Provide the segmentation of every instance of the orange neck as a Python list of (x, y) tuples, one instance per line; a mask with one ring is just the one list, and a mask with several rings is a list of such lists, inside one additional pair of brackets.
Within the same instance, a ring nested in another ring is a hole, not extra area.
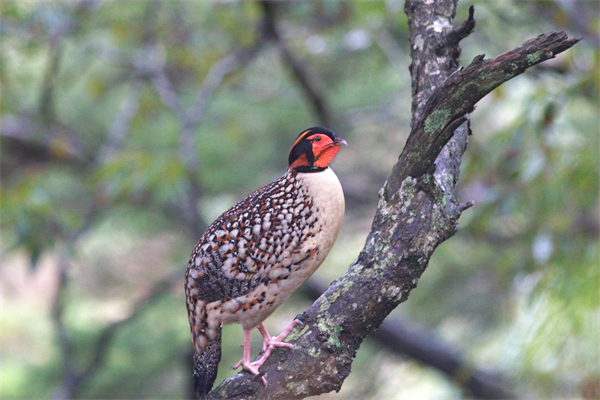
[(319, 168), (326, 168), (330, 162), (334, 159), (340, 148), (339, 144), (326, 148), (316, 156), (316, 159), (313, 165)]

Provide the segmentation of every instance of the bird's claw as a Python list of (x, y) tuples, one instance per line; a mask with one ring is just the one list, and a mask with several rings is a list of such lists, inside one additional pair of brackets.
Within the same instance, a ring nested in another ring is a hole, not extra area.
[(233, 371), (237, 369), (241, 366), (242, 362), (242, 360), (239, 361), (239, 362), (234, 365), (230, 368), (230, 371)]
[[(261, 358), (262, 359), (255, 362), (247, 363), (242, 362), (245, 360), (241, 359), (238, 363), (231, 367), (231, 371), (235, 370), (241, 366), (243, 370), (245, 370), (255, 375), (260, 375), (258, 368), (262, 365), (262, 361), (260, 364), (259, 362), (263, 359)], [(265, 387), (267, 387), (268, 383), (266, 379), (263, 374), (263, 376), (261, 376), (261, 380)]]
[[(255, 375), (259, 375), (259, 370), (258, 370), (270, 355), (272, 351), (275, 347), (282, 347), (294, 350), (294, 344), (288, 343), (282, 341), (293, 329), (297, 325), (304, 325), (300, 320), (296, 319), (277, 337), (270, 336), (262, 323), (257, 327), (263, 337), (263, 343), (262, 354), (260, 358), (254, 362), (250, 362), (250, 356), (249, 352), (244, 354), (244, 357), (237, 363), (231, 367), (231, 371), (238, 369), (241, 365), (243, 369), (248, 371)], [(261, 379), (266, 388), (267, 382), (265, 377), (261, 375)], [(249, 333), (245, 340), (249, 340)]]

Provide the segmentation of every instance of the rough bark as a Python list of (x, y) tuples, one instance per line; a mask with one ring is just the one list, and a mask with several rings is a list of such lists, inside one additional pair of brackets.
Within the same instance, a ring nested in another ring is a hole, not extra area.
[(210, 394), (209, 398), (248, 399), (298, 399), (340, 389), (351, 368), (351, 364), (361, 343), (368, 334), (379, 327), (387, 315), (400, 303), (406, 300), (426, 267), (435, 247), (456, 233), (458, 217), (471, 204), (460, 204), (452, 192), (458, 179), (461, 157), (466, 147), (468, 132), (468, 115), (477, 101), (499, 85), (538, 63), (550, 58), (575, 44), (577, 40), (568, 39), (564, 33), (549, 33), (528, 41), (522, 46), (492, 60), (485, 61), (480, 56), (468, 67), (456, 73), (459, 51), (458, 43), (475, 25), (471, 18), (456, 28), (451, 25), (456, 5), (456, 0), (435, 1), (413, 0), (406, 2), (406, 12), (409, 18), (413, 88), (413, 128), (398, 163), (381, 191), (372, 227), (362, 251), (343, 276), (336, 280), (310, 308), (298, 317), (303, 322), (285, 340), (295, 345), (295, 350), (277, 349), (260, 369), (270, 384), (263, 386), (259, 377), (243, 372), (227, 379)]
[[(527, 69), (551, 58), (574, 45), (580, 39), (569, 39), (564, 32), (550, 32), (529, 40), (519, 47), (490, 60), (484, 60), (484, 55), (477, 56), (470, 65), (457, 71), (446, 79), (424, 104), (422, 112), (413, 104), (413, 116), (418, 116), (404, 149), (393, 169), (392, 176), (386, 186), (386, 192), (395, 193), (407, 176), (418, 177), (425, 173), (437, 157), (441, 150), (452, 137), (455, 128), (465, 122), (479, 100), (503, 83), (522, 73)], [(413, 72), (413, 80), (424, 80), (419, 73)], [(434, 79), (431, 87), (438, 87)], [(414, 60), (412, 67), (414, 72), (415, 66)]]
[[(425, 366), (432, 367), (444, 374), (463, 388), (473, 399), (513, 399), (519, 397), (509, 389), (508, 380), (500, 374), (480, 369), (468, 362), (460, 353), (444, 342), (431, 331), (418, 325), (390, 317), (385, 319), (381, 326), (366, 337), (370, 342), (379, 348), (385, 348), (386, 352), (393, 353), (415, 360)], [(302, 286), (302, 291), (306, 297), (314, 301), (324, 293), (327, 287), (312, 279)]]

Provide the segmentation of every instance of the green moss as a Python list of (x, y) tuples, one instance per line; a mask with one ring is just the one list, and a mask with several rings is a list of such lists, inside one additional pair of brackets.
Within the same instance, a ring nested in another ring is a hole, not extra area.
[(485, 88), (490, 80), (493, 78), (493, 74), (488, 74), (490, 73), (483, 75), (481, 81), (482, 86)]
[(540, 52), (534, 52), (536, 53), (529, 54), (527, 55), (527, 59), (530, 63), (534, 64), (533, 63), (539, 62), (540, 58)]
[(304, 325), (299, 331), (295, 329), (287, 335), (286, 340), (286, 341), (291, 342), (296, 340), (302, 336), (306, 333), (308, 329), (308, 325)]
[(312, 357), (316, 358), (320, 356), (320, 350), (314, 347), (310, 347), (307, 351), (307, 355), (308, 354)]
[(400, 210), (401, 213), (405, 213), (408, 209), (412, 202), (416, 192), (415, 188), (416, 184), (416, 179), (411, 178), (409, 177), (402, 183), (401, 190), (400, 189), (403, 200)]
[(440, 196), (440, 202), (442, 206), (446, 206), (448, 199), (447, 195), (446, 193), (442, 193), (442, 196)]
[(351, 285), (352, 287), (352, 282), (345, 282), (342, 286), (337, 288), (333, 293), (326, 297), (324, 297), (319, 307), (319, 314), (328, 314), (328, 311), (332, 303), (339, 297), (342, 292), (347, 290)]
[[(327, 342), (326, 340), (327, 347), (331, 350), (337, 350), (342, 347), (341, 343), (339, 339), (339, 335), (342, 330), (341, 324), (332, 323), (333, 326), (330, 325), (325, 318), (319, 318), (316, 325), (318, 330), (320, 334), (327, 337)], [(317, 357), (319, 354), (319, 350), (311, 348), (308, 352), (310, 356)]]
[(458, 89), (453, 97), (456, 98), (457, 98), (461, 97), (466, 90), (471, 88), (471, 85), (468, 83), (464, 83), (459, 86)]
[(376, 267), (375, 270), (376, 271), (384, 270), (395, 264), (397, 261), (396, 255), (392, 252), (385, 252), (386, 256), (385, 257), (380, 259), (380, 261)]
[(451, 111), (447, 109), (441, 110), (436, 110), (429, 115), (425, 121), (424, 131), (427, 133), (430, 133), (442, 128), (447, 124), (447, 122), (451, 115)]
[(342, 346), (339, 339), (339, 335), (342, 329), (340, 325), (335, 325), (332, 332), (331, 330), (329, 333), (329, 337), (326, 343), (331, 347), (335, 348), (336, 349), (340, 349)]
[(325, 333), (328, 331), (327, 325), (325, 324), (325, 320), (321, 318), (319, 318), (317, 322), (317, 328), (320, 332)]

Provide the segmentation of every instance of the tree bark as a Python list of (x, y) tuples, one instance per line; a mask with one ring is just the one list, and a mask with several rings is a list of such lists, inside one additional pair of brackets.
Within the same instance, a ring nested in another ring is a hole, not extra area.
[[(426, 366), (434, 368), (444, 374), (463, 388), (473, 399), (513, 399), (519, 397), (509, 389), (508, 379), (499, 374), (480, 369), (469, 363), (461, 354), (445, 343), (431, 331), (411, 323), (390, 317), (385, 319), (381, 326), (366, 337), (371, 343), (380, 348), (385, 348), (387, 352), (392, 352), (404, 357), (408, 357)], [(303, 293), (310, 299), (314, 301), (324, 293), (327, 287), (320, 284), (315, 279), (311, 279), (302, 286)]]
[(310, 308), (298, 317), (303, 322), (286, 339), (295, 349), (276, 349), (260, 369), (269, 382), (266, 388), (258, 377), (244, 371), (227, 379), (210, 394), (209, 398), (248, 399), (298, 399), (340, 389), (345, 378), (349, 375), (352, 361), (365, 337), (380, 326), (384, 319), (397, 305), (406, 300), (426, 267), (435, 247), (456, 233), (458, 217), (471, 203), (461, 204), (452, 193), (458, 179), (461, 157), (466, 148), (469, 130), (468, 117), (476, 102), (496, 87), (536, 64), (550, 58), (574, 45), (578, 40), (569, 39), (563, 32), (541, 35), (494, 59), (485, 61), (480, 55), (467, 68), (457, 71), (459, 51), (458, 42), (474, 28), (473, 12), (465, 23), (455, 28), (451, 23), (455, 14), (456, 0), (407, 0), (405, 8), (409, 22), (412, 63), (413, 117), (412, 129), (406, 145), (390, 177), (382, 189), (372, 227), (362, 251), (343, 276), (336, 280)]

